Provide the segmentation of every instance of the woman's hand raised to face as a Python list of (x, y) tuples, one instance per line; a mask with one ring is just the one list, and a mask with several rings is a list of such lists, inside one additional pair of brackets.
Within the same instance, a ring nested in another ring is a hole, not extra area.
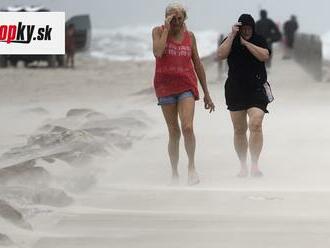
[(232, 35), (235, 36), (236, 36), (236, 35), (239, 31), (241, 24), (242, 26), (241, 22), (239, 22), (235, 23), (232, 27)]
[(167, 16), (165, 20), (165, 29), (166, 27), (169, 31), (170, 30), (171, 24), (171, 22), (173, 18), (175, 15), (176, 14), (172, 14), (168, 16)]

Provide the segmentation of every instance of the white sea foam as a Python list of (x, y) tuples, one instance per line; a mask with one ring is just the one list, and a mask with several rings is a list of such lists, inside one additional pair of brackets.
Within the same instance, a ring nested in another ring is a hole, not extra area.
[(323, 47), (322, 48), (323, 58), (327, 60), (330, 60), (330, 31), (326, 33), (321, 36), (322, 43)]
[[(152, 40), (151, 33), (153, 26), (129, 26), (112, 29), (94, 29), (93, 34), (91, 53), (93, 57), (122, 61), (135, 60), (139, 61), (142, 60), (153, 60), (154, 58), (152, 52)], [(196, 38), (200, 56), (203, 57), (208, 55), (215, 51), (217, 46), (217, 42), (219, 38), (220, 32), (211, 29), (209, 30), (192, 30), (194, 33)], [(330, 31), (320, 36), (323, 44), (323, 58), (330, 61)]]
[[(141, 26), (135, 27), (125, 27), (113, 29), (97, 29), (93, 31), (93, 35), (91, 53), (93, 57), (124, 61), (131, 60), (151, 60), (154, 58), (152, 52), (152, 26)], [(201, 57), (209, 55), (216, 50), (218, 36), (219, 36), (218, 32), (214, 30), (205, 30), (203, 31), (193, 31), (196, 37), (200, 55)]]

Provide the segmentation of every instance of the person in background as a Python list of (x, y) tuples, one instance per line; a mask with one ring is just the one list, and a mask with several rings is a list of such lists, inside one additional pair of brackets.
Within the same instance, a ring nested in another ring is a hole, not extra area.
[[(199, 95), (197, 81), (198, 76), (204, 95), (204, 105), (210, 112), (214, 111), (215, 107), (209, 94), (207, 85), (205, 72), (198, 53), (196, 41), (194, 34), (186, 28), (185, 22), (187, 15), (185, 8), (179, 3), (167, 5), (165, 13), (165, 21), (164, 25), (155, 27), (152, 31), (153, 47), (153, 52), (156, 59), (156, 64), (154, 80), (154, 86), (159, 105), (160, 105), (168, 128), (169, 136), (168, 151), (172, 169), (172, 183), (176, 184), (179, 180), (178, 168), (179, 154), (179, 143), (182, 129), (185, 147), (188, 157), (188, 185), (199, 184), (199, 177), (196, 171), (195, 162), (195, 152), (196, 142), (193, 128), (193, 124), (195, 107), (195, 101), (199, 99)], [(181, 123), (181, 131), (179, 124), (179, 119)]]
[[(268, 15), (266, 10), (261, 10), (260, 13), (260, 18), (256, 23), (255, 28), (255, 32), (263, 37), (267, 41), (268, 47), (272, 52), (272, 44), (281, 40), (282, 36), (277, 25), (276, 25), (272, 19), (268, 18)], [(271, 58), (267, 61), (266, 65), (268, 68), (271, 67), (271, 63), (272, 57), (269, 57)]]
[(292, 15), (290, 20), (286, 21), (283, 26), (283, 30), (285, 38), (284, 43), (285, 41), (285, 54), (283, 58), (286, 59), (290, 58), (294, 44), (294, 42), (295, 34), (299, 27), (296, 18), (296, 16)]
[(66, 60), (66, 66), (69, 67), (74, 68), (74, 59), (76, 47), (75, 33), (75, 28), (74, 24), (69, 24), (66, 31), (65, 38), (65, 42)]
[[(227, 59), (229, 69), (228, 72), (228, 77), (225, 84), (225, 93), (226, 103), (230, 112), (232, 122), (234, 130), (234, 147), (240, 161), (241, 168), (238, 177), (248, 177), (247, 154), (249, 148), (251, 158), (251, 165), (250, 174), (254, 177), (260, 177), (264, 174), (260, 171), (258, 163), (263, 144), (263, 137), (262, 126), (265, 113), (268, 113), (267, 108), (268, 101), (263, 90), (263, 84), (267, 79), (267, 75), (265, 63), (270, 57), (271, 52), (265, 39), (255, 32), (255, 22), (252, 16), (248, 14), (242, 14), (239, 18), (237, 23), (232, 27), (232, 31), (222, 43), (218, 49), (218, 56), (222, 59)], [(247, 131), (249, 129), (250, 133), (249, 140), (247, 137)]]

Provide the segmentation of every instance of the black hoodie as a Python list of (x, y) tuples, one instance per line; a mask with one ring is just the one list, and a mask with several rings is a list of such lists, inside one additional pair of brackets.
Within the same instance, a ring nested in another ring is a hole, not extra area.
[[(241, 44), (239, 32), (233, 42), (232, 46), (231, 51), (227, 59), (229, 68), (228, 74), (228, 78), (245, 87), (251, 88), (259, 87), (261, 82), (267, 81), (267, 76), (265, 67), (265, 63), (260, 61), (250, 53), (246, 47)], [(238, 20), (243, 25), (250, 25), (253, 29), (253, 35), (248, 41), (252, 43), (257, 46), (267, 49), (271, 53), (269, 48), (265, 39), (259, 35), (255, 33), (255, 24), (254, 20), (252, 16), (247, 14), (242, 14)], [(256, 77), (261, 78), (257, 81)]]

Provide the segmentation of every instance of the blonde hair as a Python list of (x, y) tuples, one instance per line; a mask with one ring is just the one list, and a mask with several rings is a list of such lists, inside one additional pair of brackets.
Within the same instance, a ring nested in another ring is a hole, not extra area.
[(166, 16), (173, 10), (181, 11), (183, 13), (185, 21), (186, 19), (187, 21), (187, 17), (188, 18), (186, 9), (181, 3), (177, 2), (173, 2), (173, 3), (168, 4), (165, 11), (165, 16)]

